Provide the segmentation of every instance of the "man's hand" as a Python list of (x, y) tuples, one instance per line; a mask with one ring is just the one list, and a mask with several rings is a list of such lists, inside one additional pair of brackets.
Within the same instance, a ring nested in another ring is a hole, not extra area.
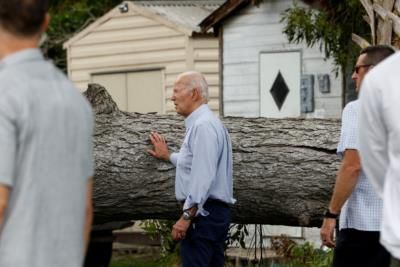
[(175, 224), (172, 229), (172, 233), (171, 233), (173, 240), (178, 241), (182, 240), (186, 237), (186, 233), (189, 227), (190, 227), (191, 221), (187, 220), (185, 220), (182, 218), (180, 218)]
[(165, 140), (164, 137), (156, 132), (152, 132), (149, 136), (151, 142), (154, 147), (154, 149), (152, 150), (148, 150), (148, 153), (152, 156), (156, 158), (161, 159), (167, 161), (170, 159), (170, 154), (168, 149), (168, 145), (167, 145)]
[(8, 206), (9, 197), (10, 191), (10, 187), (4, 185), (0, 185), (0, 227), (2, 226), (5, 216), (6, 210)]
[(322, 226), (321, 225), (320, 235), (322, 243), (322, 245), (324, 245), (330, 248), (334, 248), (335, 246), (335, 242), (333, 238), (336, 224), (336, 219), (330, 218), (324, 218)]

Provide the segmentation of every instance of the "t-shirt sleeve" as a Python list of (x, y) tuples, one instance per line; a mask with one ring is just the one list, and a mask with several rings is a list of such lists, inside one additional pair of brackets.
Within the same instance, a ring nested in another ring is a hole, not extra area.
[(0, 184), (6, 185), (12, 187), (14, 183), (14, 174), (16, 166), (15, 157), (16, 159), (17, 139), (17, 113), (18, 115), (17, 108), (14, 101), (5, 92), (0, 99)]
[(342, 123), (340, 140), (337, 149), (337, 153), (342, 156), (346, 149), (353, 149), (358, 150), (358, 145), (357, 134), (358, 124), (357, 103), (350, 103), (344, 108), (342, 116)]

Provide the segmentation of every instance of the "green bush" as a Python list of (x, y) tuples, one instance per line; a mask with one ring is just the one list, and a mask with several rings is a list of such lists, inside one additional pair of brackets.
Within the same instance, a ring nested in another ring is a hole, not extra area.
[(293, 241), (286, 236), (280, 236), (272, 239), (272, 246), (276, 253), (281, 258), (275, 262), (271, 267), (330, 267), (332, 263), (333, 257), (333, 251), (329, 249), (330, 250), (325, 251), (320, 249), (315, 248), (312, 243), (306, 242), (303, 244), (298, 244)]
[(319, 249), (315, 249), (311, 243), (307, 242), (301, 245), (294, 245), (291, 249), (291, 258), (288, 267), (330, 267), (332, 263), (333, 255), (332, 250), (326, 251)]
[(110, 267), (160, 267), (159, 263), (155, 260), (147, 259), (143, 258), (139, 258), (129, 255), (125, 256), (119, 256), (115, 258), (113, 258), (110, 264)]
[(171, 231), (173, 225), (174, 225), (175, 221), (167, 220), (146, 220), (141, 223), (141, 227), (145, 230), (147, 235), (151, 238), (154, 238), (160, 235), (161, 239), (161, 249), (160, 258), (158, 262), (158, 267), (167, 267), (174, 266), (180, 262), (179, 253), (179, 247), (178, 243), (172, 240)]

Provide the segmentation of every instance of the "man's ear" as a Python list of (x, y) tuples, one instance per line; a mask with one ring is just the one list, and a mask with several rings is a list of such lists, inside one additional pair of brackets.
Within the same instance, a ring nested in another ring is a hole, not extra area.
[(201, 97), (199, 91), (199, 89), (197, 88), (193, 88), (192, 91), (193, 95), (192, 97), (194, 101), (196, 101), (200, 98), (198, 97)]
[(50, 14), (48, 13), (46, 13), (45, 17), (41, 26), (41, 31), (42, 33), (46, 32), (47, 29), (50, 22)]

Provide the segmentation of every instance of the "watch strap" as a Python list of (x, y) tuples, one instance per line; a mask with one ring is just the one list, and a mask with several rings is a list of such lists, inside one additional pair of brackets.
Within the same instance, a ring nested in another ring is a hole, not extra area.
[(324, 214), (324, 218), (326, 218), (337, 219), (339, 215), (340, 214), (336, 214), (331, 212), (330, 211), (328, 208)]
[(189, 220), (187, 221), (191, 220), (190, 221), (195, 217), (191, 215), (188, 211), (184, 211), (182, 215), (182, 218), (185, 220)]

